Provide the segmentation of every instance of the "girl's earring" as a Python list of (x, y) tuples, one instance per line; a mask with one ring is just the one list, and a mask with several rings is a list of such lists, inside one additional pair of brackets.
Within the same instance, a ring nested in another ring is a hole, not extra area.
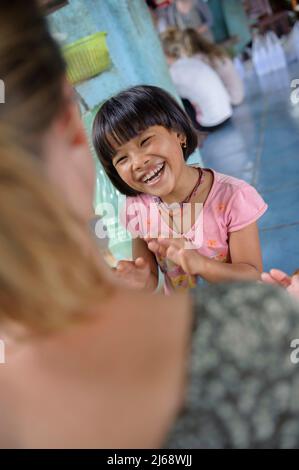
[(183, 149), (186, 149), (187, 147), (186, 141), (185, 143), (184, 141), (181, 145)]

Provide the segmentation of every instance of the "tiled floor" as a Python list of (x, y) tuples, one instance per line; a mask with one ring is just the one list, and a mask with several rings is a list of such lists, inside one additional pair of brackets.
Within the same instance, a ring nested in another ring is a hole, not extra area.
[(201, 151), (205, 167), (213, 168), (218, 171), (243, 179), (254, 185), (269, 205), (269, 209), (259, 222), (265, 271), (275, 266), (290, 273), (299, 267), (299, 104), (293, 105), (290, 98), (292, 90), (290, 85), (293, 78), (299, 78), (299, 62), (290, 65), (288, 70), (282, 70), (266, 75), (261, 82), (251, 71), (246, 75), (246, 100), (240, 107), (236, 108), (231, 122), (221, 129), (209, 135)]

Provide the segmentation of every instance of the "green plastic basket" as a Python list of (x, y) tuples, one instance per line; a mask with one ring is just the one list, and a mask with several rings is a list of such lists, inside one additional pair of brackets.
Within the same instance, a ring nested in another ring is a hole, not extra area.
[(64, 47), (63, 52), (67, 65), (67, 75), (69, 80), (73, 84), (89, 79), (99, 74), (109, 67), (110, 63), (110, 58), (106, 43), (106, 37), (107, 33), (103, 32), (99, 32), (80, 39)]

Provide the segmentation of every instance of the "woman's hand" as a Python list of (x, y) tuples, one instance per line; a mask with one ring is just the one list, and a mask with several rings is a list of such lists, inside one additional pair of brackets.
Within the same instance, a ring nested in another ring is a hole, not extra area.
[(126, 260), (119, 261), (114, 272), (117, 278), (123, 283), (127, 284), (129, 287), (141, 290), (151, 288), (151, 275), (152, 275), (149, 263), (147, 263), (141, 256), (134, 261), (130, 261)]
[(205, 269), (207, 258), (199, 254), (197, 250), (193, 248), (191, 244), (183, 238), (168, 239), (164, 238), (160, 238), (156, 239), (147, 239), (149, 249), (156, 255), (168, 258), (182, 268), (184, 272), (190, 275), (200, 275)]
[(263, 282), (270, 284), (275, 284), (285, 288), (289, 293), (299, 299), (299, 275), (297, 274), (292, 276), (288, 276), (287, 274), (280, 270), (276, 269), (272, 269), (269, 273), (262, 273), (261, 278)]
[(271, 269), (269, 273), (265, 273), (265, 272), (261, 274), (262, 281), (269, 284), (277, 284), (283, 287), (288, 288), (291, 284), (291, 277), (282, 271), (277, 269)]
[(299, 275), (297, 274), (295, 275), (293, 275), (291, 279), (291, 283), (289, 287), (287, 289), (288, 292), (292, 295), (298, 299), (299, 299)]

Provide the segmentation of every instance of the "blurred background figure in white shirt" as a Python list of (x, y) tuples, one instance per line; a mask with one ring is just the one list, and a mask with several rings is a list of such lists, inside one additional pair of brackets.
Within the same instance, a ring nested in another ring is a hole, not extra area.
[[(188, 57), (183, 41), (183, 33), (175, 29), (170, 29), (161, 34), (162, 45), (169, 65), (170, 74), (178, 93), (180, 97), (189, 102), (186, 110), (196, 126), (198, 128), (202, 130), (213, 130), (227, 121), (232, 115), (232, 109), (229, 95), (223, 83), (213, 68), (198, 57)], [(190, 113), (190, 103), (195, 111), (193, 117)]]
[(230, 97), (231, 104), (234, 106), (241, 104), (244, 99), (244, 87), (243, 82), (232, 61), (225, 49), (207, 40), (195, 30), (191, 28), (188, 28), (183, 31), (183, 36), (182, 36), (184, 47), (188, 56), (198, 58), (206, 63), (214, 69), (221, 79)]

